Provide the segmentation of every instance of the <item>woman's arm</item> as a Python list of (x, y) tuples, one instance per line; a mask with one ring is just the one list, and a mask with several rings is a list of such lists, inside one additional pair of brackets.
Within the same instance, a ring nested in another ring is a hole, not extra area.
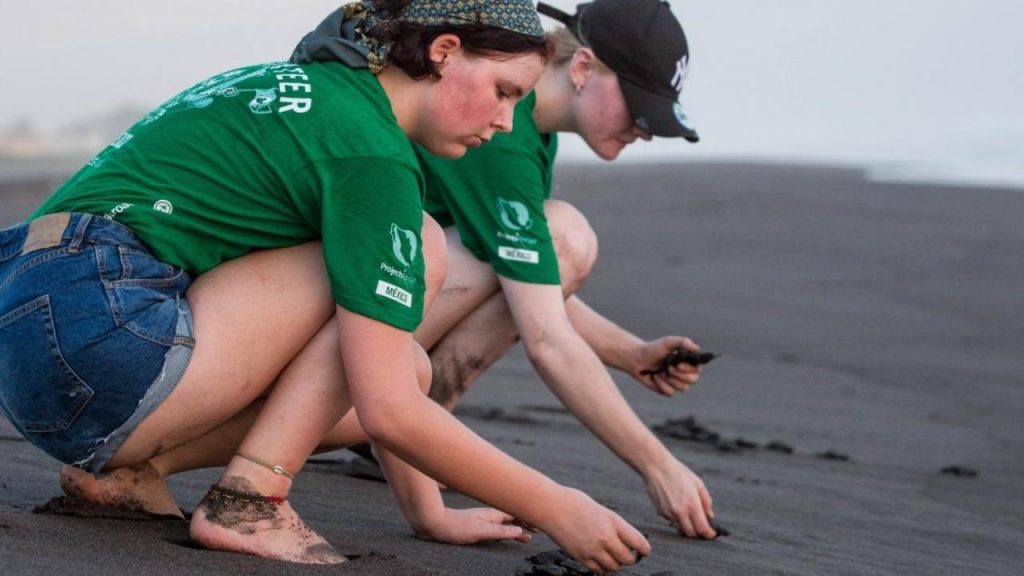
[(451, 509), (445, 506), (437, 482), (416, 469), (382, 447), (374, 446), (374, 453), (382, 468), (403, 513), (416, 535), (422, 538), (452, 544), (472, 544), (488, 540), (514, 539), (524, 543), (531, 541), (531, 534), (515, 523), (513, 516), (492, 508)]
[(371, 440), (429, 476), (546, 532), (571, 555), (593, 570), (612, 570), (635, 561), (636, 553), (647, 554), (650, 548), (645, 538), (618, 515), (602, 507), (583, 493), (563, 487), (501, 452), (475, 434), (421, 392), (415, 382), (415, 345), (411, 334), (338, 307), (340, 343), (350, 393), (360, 421)]
[(699, 380), (700, 368), (686, 363), (681, 363), (669, 368), (667, 374), (660, 374), (656, 370), (660, 363), (673, 349), (680, 348), (695, 351), (701, 350), (691, 339), (679, 336), (667, 336), (650, 341), (645, 341), (606, 318), (585, 304), (581, 299), (574, 295), (565, 301), (566, 312), (574, 329), (594, 351), (604, 364), (613, 367), (630, 375), (646, 387), (662, 395), (671, 396), (678, 392), (684, 392)]
[(716, 535), (707, 520), (712, 514), (711, 499), (702, 481), (674, 457), (643, 423), (627, 403), (596, 354), (570, 323), (559, 287), (518, 282), (501, 277), (502, 288), (529, 357), (540, 375), (567, 408), (610, 449), (644, 478), (651, 497), (659, 511), (685, 535), (712, 538)]

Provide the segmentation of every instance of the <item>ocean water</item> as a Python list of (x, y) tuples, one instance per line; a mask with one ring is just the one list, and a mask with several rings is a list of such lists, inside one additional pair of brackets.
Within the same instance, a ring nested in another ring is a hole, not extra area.
[[(1024, 36), (1019, 29), (1024, 19), (1024, 3), (1017, 0), (857, 0), (787, 0), (781, 3), (758, 0), (671, 0), (671, 6), (684, 25), (691, 47), (691, 66), (681, 101), (703, 137), (697, 146), (669, 139), (636, 144), (625, 151), (619, 162), (729, 160), (850, 165), (865, 167), (870, 177), (880, 180), (1024, 187)], [(179, 0), (172, 9), (131, 0), (57, 0), (26, 4), (0, 0), (0, 51), (6, 71), (0, 95), (0, 137), (19, 124), (51, 135), (124, 106), (150, 108), (203, 77), (245, 64), (286, 58), (297, 40), (338, 4), (336, 0), (310, 0), (286, 5), (229, 0)], [(600, 162), (577, 138), (565, 137), (562, 145), (565, 160)], [(571, 11), (579, 0), (548, 0)]]
[[(876, 180), (1024, 188), (1024, 36), (1018, 29), (1024, 18), (1024, 2), (997, 0), (973, 3), (956, 0), (789, 0), (785, 2), (729, 1), (671, 1), (688, 34), (692, 63), (681, 101), (703, 140), (696, 145), (662, 139), (630, 146), (619, 159), (628, 162), (725, 159), (859, 166), (866, 169), (868, 177)], [(579, 140), (564, 138), (565, 155), (579, 160), (593, 156)]]

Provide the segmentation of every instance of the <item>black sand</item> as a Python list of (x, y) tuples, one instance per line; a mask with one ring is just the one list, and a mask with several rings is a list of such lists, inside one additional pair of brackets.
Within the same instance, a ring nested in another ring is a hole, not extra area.
[[(558, 175), (560, 196), (581, 206), (602, 240), (600, 264), (582, 294), (591, 305), (646, 337), (681, 332), (723, 356), (706, 367), (700, 384), (681, 398), (666, 401), (619, 374), (617, 380), (643, 419), (652, 426), (688, 417), (724, 441), (745, 441), (735, 450), (663, 435), (670, 449), (704, 478), (714, 496), (717, 518), (732, 534), (708, 543), (677, 538), (649, 505), (642, 482), (557, 406), (519, 351), (502, 362), (468, 395), (461, 418), (500, 447), (562, 482), (584, 489), (650, 535), (654, 553), (625, 574), (1018, 574), (1024, 566), (1024, 256), (1024, 191), (866, 183), (858, 171), (774, 166), (685, 164), (678, 166), (565, 166)], [(181, 521), (81, 518), (31, 512), (58, 494), (57, 464), (36, 451), (0, 419), (0, 572), (6, 575), (61, 573), (118, 575), (246, 573), (250, 574), (509, 575), (534, 569), (526, 559), (555, 548), (545, 536), (531, 543), (457, 547), (422, 542), (412, 537), (384, 484), (346, 477), (340, 464), (314, 463), (298, 478), (291, 499), (300, 514), (343, 552), (360, 557), (339, 567), (304, 567), (197, 549), (188, 542), (186, 525)], [(0, 179), (0, 227), (22, 218), (61, 175)], [(175, 477), (171, 485), (183, 508), (191, 510), (218, 472), (204, 471)], [(448, 495), (454, 505), (471, 505), (467, 497)]]

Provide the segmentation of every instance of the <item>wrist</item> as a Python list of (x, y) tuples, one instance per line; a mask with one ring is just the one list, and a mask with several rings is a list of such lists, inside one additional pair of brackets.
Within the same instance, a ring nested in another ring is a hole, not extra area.
[(634, 467), (644, 480), (645, 482), (649, 483), (657, 480), (665, 475), (676, 461), (675, 457), (661, 444), (657, 442), (657, 446), (652, 446), (647, 452), (642, 452)]
[(396, 491), (398, 502), (407, 522), (415, 533), (420, 536), (424, 536), (434, 533), (439, 526), (443, 524), (445, 515), (447, 509), (439, 493), (431, 494), (427, 497), (420, 497)]
[(447, 508), (442, 508), (439, 510), (432, 510), (428, 512), (420, 512), (414, 515), (407, 517), (407, 521), (415, 534), (422, 538), (434, 539), (440, 530), (444, 526)]
[(551, 518), (558, 515), (558, 510), (574, 497), (576, 490), (544, 477), (544, 483), (535, 489), (529, 500), (528, 504), (514, 511), (509, 510), (517, 519), (530, 526), (545, 530)]
[(609, 349), (606, 353), (606, 357), (602, 359), (606, 364), (628, 374), (633, 373), (642, 363), (643, 349), (646, 343), (638, 337), (628, 333), (627, 335), (619, 339), (616, 347)]

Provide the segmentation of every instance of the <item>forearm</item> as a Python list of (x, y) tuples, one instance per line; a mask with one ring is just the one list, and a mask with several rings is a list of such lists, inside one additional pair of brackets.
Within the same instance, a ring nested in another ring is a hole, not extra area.
[[(390, 406), (388, 412), (395, 425), (374, 435), (374, 440), (383, 447), (429, 476), (488, 505), (513, 515), (531, 525), (542, 525), (559, 497), (562, 487), (538, 472), (527, 467), (506, 455), (471, 431), (446, 411), (425, 396)], [(418, 499), (423, 497), (423, 492), (418, 492)]]
[(558, 509), (565, 488), (509, 457), (476, 435), (446, 411), (422, 393), (417, 384), (416, 371), (417, 345), (410, 334), (400, 332), (379, 322), (338, 308), (339, 340), (345, 363), (345, 374), (352, 401), (363, 429), (372, 441), (432, 478), (505, 512), (512, 514), (533, 525), (542, 525), (550, 511)]
[(578, 297), (572, 296), (564, 302), (571, 325), (604, 364), (628, 373), (633, 360), (632, 355), (643, 342), (639, 337), (617, 325), (591, 308)]
[(564, 405), (590, 430), (622, 460), (645, 477), (672, 455), (667, 450), (639, 418), (626, 401), (599, 358), (587, 343), (569, 328), (560, 333), (550, 334), (541, 342), (527, 344), (529, 355), (540, 375)]

